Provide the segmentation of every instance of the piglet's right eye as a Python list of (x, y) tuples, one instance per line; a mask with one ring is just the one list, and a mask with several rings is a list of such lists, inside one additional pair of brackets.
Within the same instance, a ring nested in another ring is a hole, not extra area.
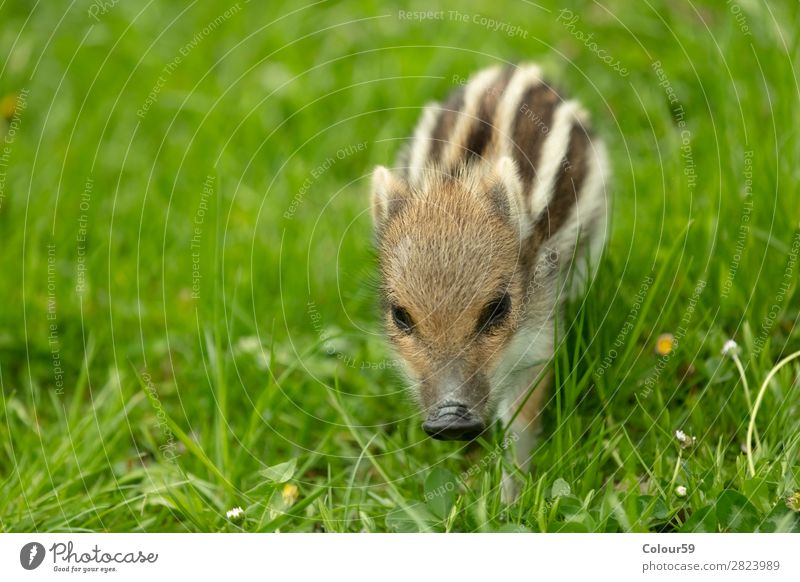
[(397, 306), (391, 306), (391, 312), (393, 321), (398, 328), (405, 333), (411, 333), (413, 330), (414, 324), (412, 319), (408, 312), (404, 308)]
[(502, 296), (486, 305), (482, 311), (478, 321), (478, 332), (488, 331), (505, 320), (510, 312), (511, 306), (511, 300), (507, 294), (503, 294)]

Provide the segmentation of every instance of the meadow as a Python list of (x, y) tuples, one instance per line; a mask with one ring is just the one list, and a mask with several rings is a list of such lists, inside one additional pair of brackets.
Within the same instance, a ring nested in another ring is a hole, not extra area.
[[(800, 358), (800, 299), (800, 145), (800, 4), (788, 0), (528, 2), (227, 1), (176, 3), (77, 0), (40, 3), (0, 1), (0, 494), (0, 531), (219, 532), (548, 531), (791, 531), (800, 532)], [(612, 233), (597, 278), (583, 297), (567, 305), (553, 365), (555, 387), (546, 409), (543, 435), (516, 504), (503, 504), (499, 487), (508, 441), (501, 426), (471, 444), (427, 439), (379, 326), (368, 178), (375, 164), (391, 164), (426, 103), (442, 97), (481, 66), (535, 60), (591, 112), (597, 132), (607, 143), (614, 173)]]

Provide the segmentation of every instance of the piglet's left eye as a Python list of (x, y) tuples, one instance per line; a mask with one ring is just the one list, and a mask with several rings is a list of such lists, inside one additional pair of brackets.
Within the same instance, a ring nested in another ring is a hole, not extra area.
[(410, 315), (406, 309), (395, 305), (391, 307), (392, 318), (396, 326), (405, 333), (411, 333), (414, 327), (414, 323)]
[(477, 329), (479, 333), (489, 330), (506, 319), (511, 309), (511, 302), (510, 297), (506, 294), (503, 295), (497, 299), (490, 302), (484, 307), (478, 320)]

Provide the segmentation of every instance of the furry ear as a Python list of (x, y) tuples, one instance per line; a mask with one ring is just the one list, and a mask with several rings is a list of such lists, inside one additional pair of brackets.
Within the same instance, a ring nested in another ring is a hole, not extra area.
[(517, 169), (516, 163), (508, 156), (503, 156), (495, 164), (493, 169), (494, 185), (492, 198), (503, 214), (519, 227), (521, 239), (531, 235), (532, 225), (524, 188)]
[(376, 228), (378, 227), (397, 210), (398, 204), (402, 201), (405, 189), (403, 183), (387, 168), (383, 166), (377, 166), (374, 170), (372, 176), (372, 211), (373, 221)]

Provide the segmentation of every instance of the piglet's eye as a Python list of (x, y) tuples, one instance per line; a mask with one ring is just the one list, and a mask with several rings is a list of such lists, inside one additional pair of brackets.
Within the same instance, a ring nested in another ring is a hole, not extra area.
[(507, 294), (504, 294), (497, 299), (490, 302), (484, 307), (478, 320), (477, 329), (479, 333), (490, 330), (495, 326), (503, 322), (507, 317), (511, 308), (511, 300)]
[(391, 307), (391, 312), (393, 321), (398, 328), (405, 333), (410, 333), (413, 331), (414, 323), (408, 312), (403, 308), (395, 305)]

